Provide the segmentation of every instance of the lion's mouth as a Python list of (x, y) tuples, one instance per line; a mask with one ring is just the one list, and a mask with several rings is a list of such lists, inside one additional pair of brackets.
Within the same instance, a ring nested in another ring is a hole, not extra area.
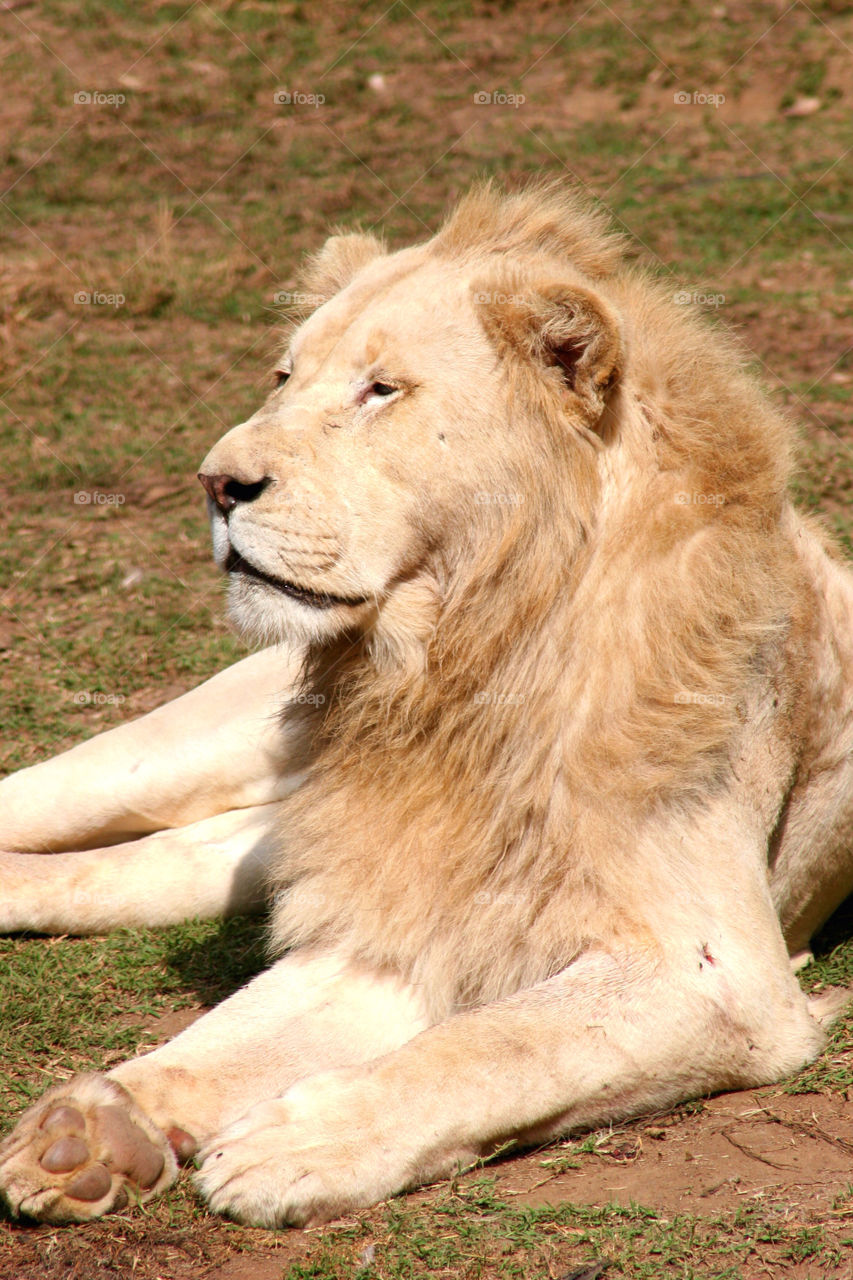
[(279, 579), (262, 571), (248, 561), (232, 548), (229, 552), (224, 568), (227, 573), (238, 573), (262, 582), (283, 594), (304, 604), (317, 609), (327, 609), (337, 606), (356, 607), (366, 602), (364, 597), (347, 597), (325, 592), (314, 591), (283, 579)]

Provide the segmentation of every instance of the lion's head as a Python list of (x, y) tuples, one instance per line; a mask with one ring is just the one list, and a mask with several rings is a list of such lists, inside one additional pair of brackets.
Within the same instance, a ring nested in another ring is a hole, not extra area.
[(589, 502), (590, 464), (623, 357), (621, 322), (593, 285), (610, 270), (617, 250), (596, 215), (567, 197), (541, 191), (501, 200), (488, 188), (474, 192), (430, 242), (389, 254), (371, 235), (334, 236), (310, 264), (305, 286), (320, 304), (294, 333), (278, 364), (275, 389), (258, 413), (226, 435), (205, 459), (200, 476), (208, 493), (216, 560), (230, 575), (230, 608), (239, 626), (262, 639), (322, 640), (344, 631), (427, 631), (457, 569), (543, 521), (562, 526), (553, 503), (576, 514), (563, 531), (561, 554), (570, 562), (579, 519)]

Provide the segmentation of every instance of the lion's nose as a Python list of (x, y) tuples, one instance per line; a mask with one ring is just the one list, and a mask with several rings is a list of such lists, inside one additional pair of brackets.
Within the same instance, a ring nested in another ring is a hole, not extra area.
[(227, 515), (239, 502), (252, 502), (271, 482), (271, 477), (264, 477), (257, 482), (244, 483), (233, 477), (223, 474), (206, 475), (198, 472), (198, 478), (209, 496), (223, 514)]

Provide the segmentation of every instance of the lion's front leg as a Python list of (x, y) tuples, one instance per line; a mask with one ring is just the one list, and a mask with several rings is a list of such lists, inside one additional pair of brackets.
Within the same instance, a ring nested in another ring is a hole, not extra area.
[(276, 1101), (262, 1102), (204, 1146), (196, 1182), (212, 1207), (243, 1222), (269, 1226), (316, 1224), (457, 1171), (511, 1139), (530, 1145), (569, 1131), (672, 1105), (691, 1096), (779, 1077), (816, 1052), (822, 1038), (784, 965), (769, 975), (752, 956), (757, 983), (742, 983), (735, 949), (714, 956), (699, 937), (674, 963), (635, 954), (589, 954), (553, 979), (495, 1005), (459, 1015), (428, 1030), (375, 1063), (303, 1079)]
[(0, 1145), (0, 1191), (14, 1214), (55, 1222), (87, 1221), (133, 1201), (149, 1199), (175, 1178), (178, 1158), (191, 1158), (198, 1145), (224, 1129), (264, 1099), (279, 1096), (305, 1074), (370, 1059), (404, 1043), (427, 1024), (417, 993), (393, 977), (348, 962), (335, 955), (292, 953), (164, 1047), (115, 1067), (106, 1075), (83, 1075), (51, 1090), (21, 1117), (15, 1129)]

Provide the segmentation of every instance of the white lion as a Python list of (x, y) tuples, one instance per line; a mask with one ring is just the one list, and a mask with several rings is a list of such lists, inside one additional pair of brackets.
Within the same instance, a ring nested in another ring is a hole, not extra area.
[(624, 260), (601, 217), (569, 194), (542, 187), (504, 198), (487, 185), (469, 195), (430, 242), (390, 254), (370, 235), (335, 236), (309, 265), (306, 289), (325, 300), (293, 335), (266, 405), (217, 444), (203, 464), (217, 561), (230, 576), (230, 611), (245, 631), (272, 645), (167, 706), (1, 784), (0, 927), (77, 933), (258, 908), (272, 891), (277, 962), (168, 1045), (101, 1074), (73, 1077), (27, 1111), (0, 1149), (0, 1185), (14, 1212), (52, 1221), (89, 1219), (169, 1185), (180, 1159), (198, 1154), (197, 1184), (212, 1208), (260, 1225), (316, 1223), (452, 1172), (512, 1140), (525, 1145), (716, 1090), (773, 1082), (815, 1056), (838, 1000), (806, 1001), (790, 963), (853, 884), (853, 579), (814, 523), (795, 513), (787, 496), (788, 427), (746, 376), (731, 345)]

